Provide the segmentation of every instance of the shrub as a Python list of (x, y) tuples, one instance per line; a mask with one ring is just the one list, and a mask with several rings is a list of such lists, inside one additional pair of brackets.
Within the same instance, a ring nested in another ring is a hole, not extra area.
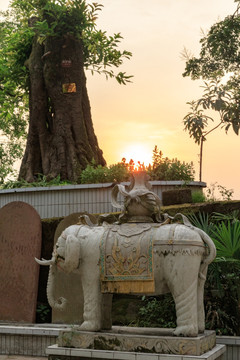
[[(146, 167), (142, 164), (139, 161), (137, 165), (138, 170), (145, 170), (149, 175), (151, 180), (182, 180), (186, 182), (193, 181), (194, 179), (194, 174), (193, 163), (189, 164), (184, 162), (182, 163), (177, 159), (171, 159), (162, 157), (162, 152), (158, 150), (156, 145), (153, 151), (153, 164)], [(86, 169), (82, 171), (80, 179), (81, 183), (96, 183), (117, 182), (128, 181), (131, 174), (135, 167), (134, 161), (130, 160), (128, 164), (124, 157), (121, 162), (108, 167), (99, 165), (97, 166), (93, 163), (92, 165), (88, 165)]]
[(49, 304), (39, 303), (37, 303), (36, 316), (36, 322), (39, 323), (44, 323), (51, 322), (51, 306), (50, 308)]
[(96, 183), (117, 182), (127, 181), (130, 175), (127, 166), (123, 163), (117, 163), (119, 164), (112, 165), (108, 167), (99, 165), (97, 166), (92, 165), (88, 165), (86, 169), (82, 171), (81, 176), (81, 182), (82, 184), (87, 183)]
[(186, 182), (193, 181), (195, 172), (193, 167), (193, 163), (187, 163), (179, 161), (177, 158), (171, 160), (167, 157), (164, 158), (161, 150), (159, 151), (156, 145), (153, 151), (153, 164), (148, 166), (148, 173), (152, 180), (162, 180), (166, 181), (171, 180), (182, 180)]
[(176, 319), (175, 306), (174, 301), (171, 294), (165, 294), (165, 295), (154, 297), (143, 297), (143, 304), (140, 308), (138, 313), (137, 322), (137, 326), (149, 327), (176, 328)]
[(218, 259), (209, 265), (208, 275), (205, 287), (205, 303), (206, 325), (207, 329), (216, 331), (217, 335), (240, 335), (240, 321), (239, 298), (240, 267), (238, 262), (233, 262), (222, 259)]
[[(211, 183), (209, 187), (205, 190), (206, 201), (212, 202), (218, 200), (218, 196), (220, 195), (221, 196), (221, 200), (225, 201), (229, 201), (233, 199), (232, 198), (234, 191), (233, 189), (228, 189), (225, 187), (221, 185), (219, 185), (216, 181), (215, 183)], [(218, 194), (218, 195), (216, 195), (216, 191)]]
[(80, 176), (80, 180), (82, 184), (89, 183), (103, 183), (108, 182), (107, 175), (107, 168), (102, 166), (103, 165), (99, 165), (95, 167), (91, 165), (87, 165), (86, 169), (82, 171), (81, 175)]
[(203, 191), (193, 191), (192, 194), (192, 202), (195, 203), (201, 203), (206, 201), (205, 195), (201, 192)]
[[(138, 161), (137, 169), (146, 171), (150, 176), (150, 180), (182, 180), (186, 182), (194, 180), (194, 174), (193, 163), (189, 164), (184, 162), (182, 163), (177, 159), (163, 158), (161, 150), (160, 152), (156, 145), (153, 151), (153, 164), (146, 167)], [(134, 171), (135, 167), (134, 161), (131, 159), (128, 164), (124, 157), (121, 162), (108, 166), (97, 165), (93, 162), (84, 169), (81, 173), (79, 182), (82, 184), (91, 183), (96, 183), (119, 182), (128, 181), (132, 172)], [(3, 185), (2, 188), (14, 188), (38, 186), (45, 186), (64, 185), (71, 182), (65, 181), (61, 181), (60, 176), (58, 176), (54, 179), (49, 179), (46, 175), (38, 174), (35, 182), (29, 183), (24, 180), (10, 181)]]
[(200, 228), (209, 234), (215, 244), (217, 251), (217, 256), (214, 262), (209, 265), (208, 274), (205, 289), (205, 302), (206, 324), (206, 328), (216, 330), (217, 334), (222, 335), (240, 335), (240, 311), (239, 307), (240, 301), (240, 289), (239, 285), (240, 275), (240, 221), (238, 220), (239, 212), (234, 212), (228, 215), (214, 213), (210, 215), (203, 213), (187, 216), (193, 225)]
[(71, 184), (71, 182), (66, 180), (62, 181), (59, 174), (56, 178), (50, 179), (46, 176), (39, 173), (36, 177), (35, 181), (30, 183), (23, 179), (17, 180), (10, 180), (2, 185), (1, 186), (2, 189), (22, 188), (29, 187), (42, 187), (57, 186), (61, 186), (69, 184)]

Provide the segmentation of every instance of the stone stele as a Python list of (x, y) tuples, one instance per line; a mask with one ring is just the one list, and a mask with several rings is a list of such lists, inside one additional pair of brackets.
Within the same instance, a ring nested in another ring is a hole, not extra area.
[(7, 321), (26, 322), (31, 323), (35, 322), (36, 306), (38, 289), (39, 267), (33, 258), (41, 256), (41, 221), (40, 217), (34, 208), (28, 204), (20, 201), (9, 203), (0, 209), (0, 304), (0, 321)]
[(200, 334), (196, 337), (173, 337), (173, 329), (122, 327), (114, 326), (111, 331), (103, 332), (94, 332), (74, 331), (74, 329), (60, 331), (58, 339), (58, 347), (65, 347), (101, 350), (106, 350), (149, 353), (171, 354), (180, 355), (190, 355), (199, 356), (214, 348), (216, 344), (216, 336), (214, 331), (207, 331), (203, 334)]

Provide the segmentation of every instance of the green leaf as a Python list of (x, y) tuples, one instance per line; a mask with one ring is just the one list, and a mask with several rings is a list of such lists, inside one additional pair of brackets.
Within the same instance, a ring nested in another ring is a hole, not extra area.
[(240, 134), (239, 133), (239, 126), (240, 126), (239, 122), (233, 121), (232, 124), (233, 129), (236, 135)]

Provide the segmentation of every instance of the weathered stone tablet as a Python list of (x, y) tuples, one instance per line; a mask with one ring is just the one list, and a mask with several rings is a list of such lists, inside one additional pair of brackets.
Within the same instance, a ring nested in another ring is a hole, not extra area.
[(28, 204), (20, 201), (16, 201), (8, 204), (0, 209), (0, 305), (0, 321), (9, 321), (26, 322), (31, 323), (35, 322), (36, 308), (38, 287), (39, 267), (34, 258), (41, 258), (41, 221), (40, 217), (34, 208)]

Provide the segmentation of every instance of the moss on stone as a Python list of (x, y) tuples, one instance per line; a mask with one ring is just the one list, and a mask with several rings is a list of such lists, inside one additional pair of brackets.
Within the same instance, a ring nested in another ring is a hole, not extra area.
[(200, 212), (204, 212), (210, 214), (214, 212), (222, 213), (223, 214), (227, 214), (233, 211), (234, 210), (240, 210), (240, 203), (239, 199), (234, 201), (225, 201), (209, 202), (199, 203), (187, 204), (183, 204), (167, 206), (162, 206), (161, 209), (161, 213), (166, 213), (170, 215), (171, 216), (173, 216), (178, 213), (181, 213), (185, 215), (196, 213), (200, 211)]
[(133, 352), (144, 353), (155, 353), (157, 352), (154, 346), (152, 349), (150, 349), (140, 346), (139, 346), (137, 347), (132, 350)]
[(121, 346), (121, 342), (116, 338), (105, 338), (104, 336), (100, 336), (94, 339), (94, 343), (93, 348), (96, 350), (117, 350)]

